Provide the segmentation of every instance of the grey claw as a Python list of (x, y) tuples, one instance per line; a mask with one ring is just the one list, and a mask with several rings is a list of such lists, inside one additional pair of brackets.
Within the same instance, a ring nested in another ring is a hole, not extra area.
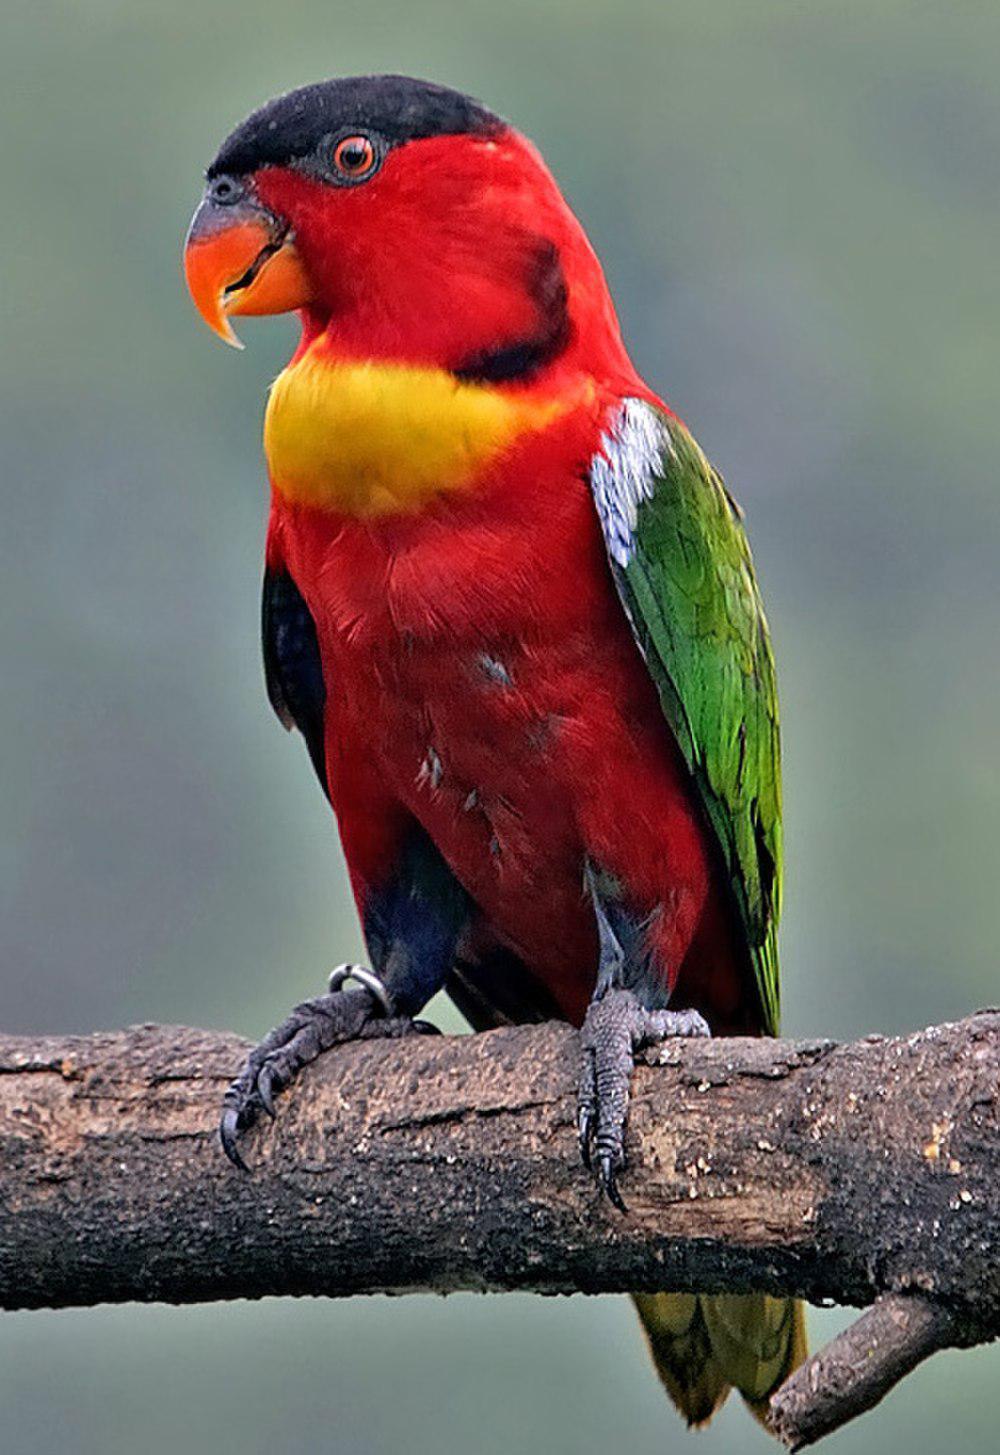
[(603, 1191), (613, 1205), (622, 1213), (627, 1212), (627, 1208), (618, 1187), (615, 1160), (611, 1154), (605, 1153), (600, 1156), (598, 1162), (598, 1179)]
[(593, 1131), (594, 1119), (592, 1109), (588, 1107), (583, 1107), (578, 1110), (577, 1129), (581, 1157), (584, 1167), (590, 1171), (592, 1166), (591, 1151), (591, 1142)]
[(415, 1031), (421, 1035), (433, 1035), (438, 1036), (442, 1034), (439, 1028), (432, 1023), (424, 1020), (414, 1020), (412, 1024)]
[(239, 1110), (234, 1106), (226, 1105), (223, 1111), (219, 1131), (220, 1140), (224, 1152), (229, 1161), (239, 1170), (249, 1173), (249, 1168), (240, 1153), (238, 1146), (239, 1124)]
[(274, 1072), (270, 1066), (265, 1065), (259, 1073), (255, 1089), (257, 1097), (263, 1110), (273, 1121), (276, 1116), (274, 1100)]

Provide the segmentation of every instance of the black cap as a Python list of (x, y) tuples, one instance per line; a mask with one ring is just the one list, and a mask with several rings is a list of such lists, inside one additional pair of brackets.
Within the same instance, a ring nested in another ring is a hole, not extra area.
[(338, 132), (348, 134), (353, 130), (377, 132), (389, 146), (437, 135), (473, 134), (486, 136), (499, 134), (507, 127), (502, 118), (468, 96), (445, 87), (405, 76), (376, 75), (334, 79), (306, 86), (272, 100), (252, 114), (227, 137), (205, 175), (210, 179), (222, 173), (241, 175), (267, 165), (283, 165), (295, 159), (311, 155), (324, 139)]

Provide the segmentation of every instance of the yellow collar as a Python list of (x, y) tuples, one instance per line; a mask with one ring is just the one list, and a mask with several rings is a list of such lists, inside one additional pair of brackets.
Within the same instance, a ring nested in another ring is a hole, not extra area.
[(471, 487), (484, 468), (525, 431), (542, 428), (570, 407), (564, 399), (541, 399), (463, 381), (441, 369), (378, 361), (346, 361), (307, 353), (278, 377), (271, 390), (264, 423), (264, 446), (274, 486), (287, 500), (358, 517), (417, 512), (437, 496)]

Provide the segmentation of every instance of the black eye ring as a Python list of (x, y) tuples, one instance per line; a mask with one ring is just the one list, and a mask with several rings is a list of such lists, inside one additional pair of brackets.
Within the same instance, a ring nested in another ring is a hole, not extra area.
[(379, 148), (371, 137), (362, 133), (346, 135), (338, 140), (333, 147), (331, 159), (331, 169), (336, 179), (342, 183), (355, 184), (368, 180), (378, 168), (381, 158)]
[(224, 206), (233, 205), (241, 199), (244, 194), (244, 188), (234, 179), (225, 174), (214, 179), (210, 185), (210, 193), (213, 203)]

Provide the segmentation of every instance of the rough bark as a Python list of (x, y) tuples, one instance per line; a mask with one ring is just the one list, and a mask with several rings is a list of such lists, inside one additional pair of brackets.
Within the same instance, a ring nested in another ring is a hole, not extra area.
[(624, 1215), (602, 1200), (578, 1160), (574, 1128), (577, 1033), (557, 1024), (476, 1035), (358, 1044), (328, 1054), (281, 1100), (278, 1118), (248, 1134), (249, 1176), (230, 1167), (217, 1148), (216, 1127), (222, 1091), (248, 1047), (234, 1036), (164, 1026), (69, 1038), (0, 1038), (0, 1308), (36, 1308), (136, 1300), (195, 1301), (264, 1295), (515, 1289), (552, 1293), (663, 1289), (735, 1292), (754, 1289), (875, 1308), (794, 1376), (774, 1402), (777, 1431), (793, 1447), (808, 1443), (869, 1405), (935, 1347), (981, 1342), (1000, 1335), (1000, 1136), (997, 1119), (1000, 1013), (984, 1013), (912, 1036), (850, 1043), (731, 1040), (670, 1044), (634, 1077)]

